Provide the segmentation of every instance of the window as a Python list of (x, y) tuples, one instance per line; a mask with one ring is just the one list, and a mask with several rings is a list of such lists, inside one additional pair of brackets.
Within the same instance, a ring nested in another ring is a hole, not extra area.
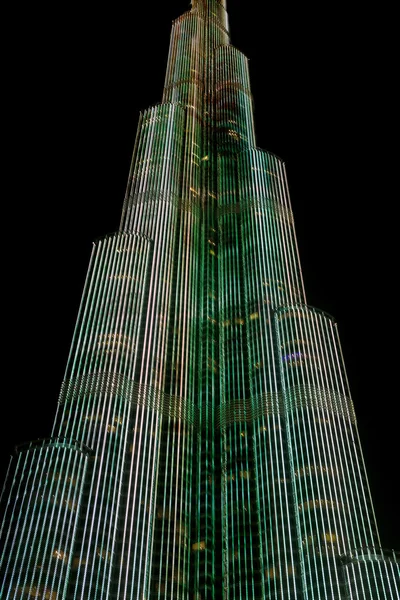
[(206, 546), (206, 545), (205, 541), (200, 541), (198, 542), (193, 544), (192, 546), (192, 550), (195, 551), (200, 551), (205, 550)]

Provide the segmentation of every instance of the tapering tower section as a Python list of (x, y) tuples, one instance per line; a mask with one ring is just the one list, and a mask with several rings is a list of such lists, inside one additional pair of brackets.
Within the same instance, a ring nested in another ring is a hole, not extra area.
[(379, 542), (336, 325), (330, 316), (306, 303), (284, 163), (277, 156), (256, 147), (248, 61), (230, 42), (225, 0), (193, 0), (191, 9), (173, 22), (162, 102), (143, 112), (140, 116), (119, 230), (93, 243), (93, 249), (51, 438), (17, 448), (3, 498), (1, 597), (10, 600), (300, 600), (397, 600), (399, 572), (397, 558), (375, 548)]
[(191, 207), (200, 208), (199, 239), (200, 275), (196, 292), (198, 300), (198, 361), (196, 365), (198, 382), (196, 406), (198, 410), (198, 435), (193, 474), (194, 491), (192, 537), (191, 592), (195, 598), (218, 598), (221, 573), (220, 506), (220, 441), (216, 432), (215, 407), (220, 395), (219, 374), (218, 255), (217, 190), (217, 163), (214, 145), (213, 97), (214, 81), (214, 55), (217, 48), (229, 44), (228, 21), (224, 1), (193, 2), (191, 11), (183, 15), (173, 23), (163, 101), (183, 104), (186, 109), (185, 169), (182, 174), (186, 187), (185, 202)]

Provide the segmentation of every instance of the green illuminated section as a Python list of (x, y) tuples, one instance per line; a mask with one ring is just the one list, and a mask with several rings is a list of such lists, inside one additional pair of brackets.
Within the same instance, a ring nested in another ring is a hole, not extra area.
[(7, 599), (98, 600), (396, 600), (399, 596), (399, 556), (381, 550), (335, 321), (323, 312), (307, 306), (284, 164), (277, 156), (256, 147), (248, 59), (230, 44), (225, 1), (192, 0), (191, 9), (173, 22), (162, 102), (141, 113), (118, 233), (95, 241), (51, 437), (19, 449), (3, 494), (4, 513), (1, 597)]
[(81, 443), (60, 438), (54, 438), (50, 440), (39, 440), (18, 448), (13, 481), (9, 482), (10, 491), (2, 525), (2, 546), (7, 550), (2, 552), (1, 559), (2, 578), (1, 597), (7, 598), (46, 598), (53, 600), (66, 597), (68, 584), (78, 565), (75, 555), (76, 549), (77, 523), (82, 512), (82, 502), (85, 478), (90, 458), (90, 450)]
[(373, 600), (378, 600), (385, 599), (395, 600), (399, 597), (400, 579), (400, 575), (399, 554), (393, 551), (383, 551), (382, 549), (370, 547), (365, 547), (354, 550), (350, 553), (341, 557), (341, 565), (343, 570), (345, 583), (343, 588), (346, 598), (353, 600), (362, 600), (367, 597)]
[(287, 416), (287, 432), (291, 450), (291, 462), (293, 470), (294, 508), (298, 531), (301, 563), (306, 586), (314, 598), (323, 597), (328, 589), (333, 598), (342, 598), (340, 590), (342, 573), (337, 557), (361, 546), (372, 546), (379, 543), (356, 426), (354, 411), (343, 366), (336, 325), (329, 316), (313, 308), (299, 305), (278, 310), (275, 315), (281, 359), (283, 399)]

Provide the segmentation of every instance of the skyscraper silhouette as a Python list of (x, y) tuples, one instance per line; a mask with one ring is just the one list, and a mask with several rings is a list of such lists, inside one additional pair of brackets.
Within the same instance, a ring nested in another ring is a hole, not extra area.
[(19, 447), (3, 498), (5, 517), (3, 525), (2, 593), (5, 598), (91, 599), (207, 598), (396, 598), (397, 558), (381, 551), (335, 322), (329, 315), (306, 305), (284, 165), (275, 155), (256, 148), (247, 59), (229, 43), (227, 15), (223, 1), (200, 1), (174, 22), (162, 103), (144, 112), (139, 124), (119, 232), (95, 242), (51, 438)]

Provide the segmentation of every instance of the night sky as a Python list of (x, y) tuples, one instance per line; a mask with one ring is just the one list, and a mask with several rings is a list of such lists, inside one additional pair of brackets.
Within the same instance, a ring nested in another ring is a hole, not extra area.
[[(68, 353), (93, 240), (117, 229), (140, 110), (161, 101), (171, 21), (188, 9), (188, 0), (154, 1), (139, 7), (122, 4), (84, 6), (74, 3), (44, 8), (33, 5), (11, 19), (12, 37), (4, 76), (7, 107), (3, 112), (3, 146), (8, 157), (3, 161), (4, 197), (3, 291), (5, 324), (3, 374), (3, 431), (0, 450), (2, 480), (10, 453), (16, 443), (49, 436)], [(275, 153), (285, 160), (308, 303), (333, 315), (337, 319), (383, 546), (400, 549), (400, 532), (395, 491), (398, 486), (398, 396), (395, 385), (399, 372), (397, 285), (397, 231), (394, 181), (390, 182), (391, 131), (394, 109), (390, 104), (390, 36), (382, 36), (383, 18), (342, 5), (305, 5), (267, 7), (264, 1), (228, 0), (232, 43), (249, 57), (258, 146)]]

